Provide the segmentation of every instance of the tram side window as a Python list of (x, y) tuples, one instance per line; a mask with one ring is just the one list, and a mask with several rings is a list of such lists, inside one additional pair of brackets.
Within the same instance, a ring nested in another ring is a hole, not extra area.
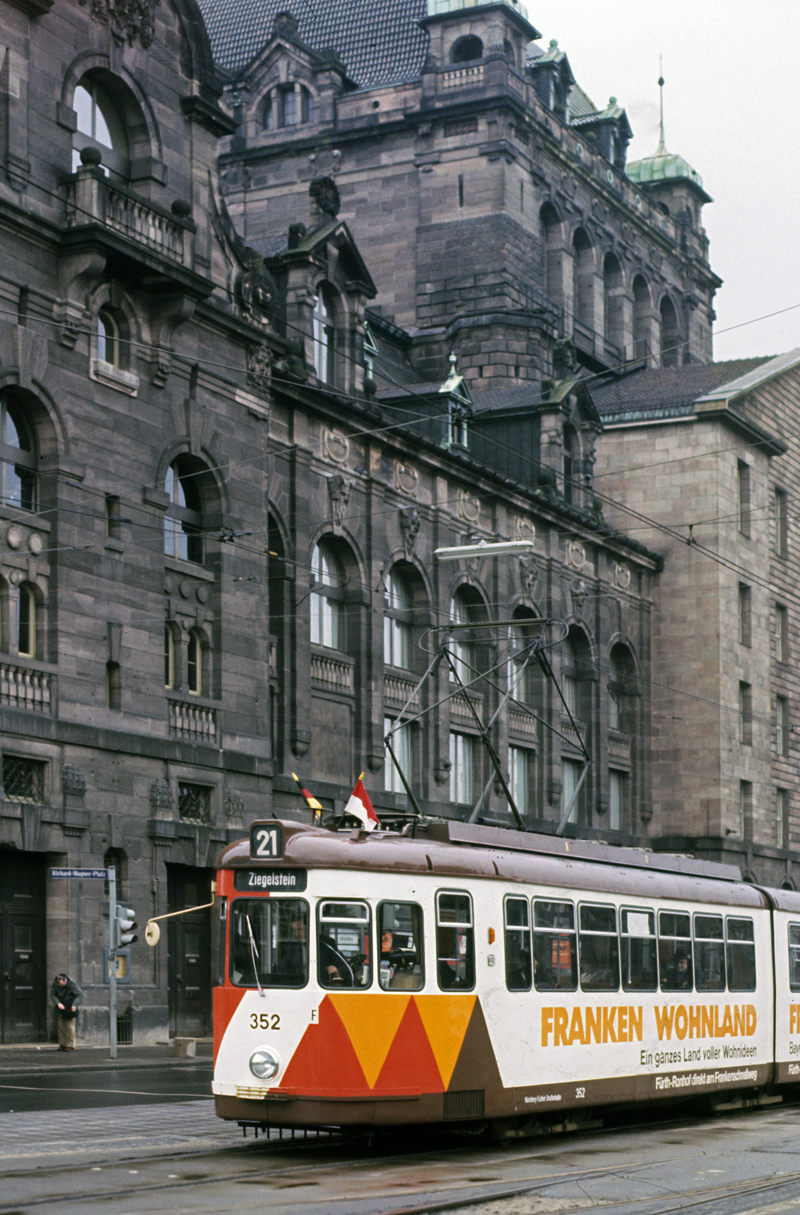
[(609, 906), (588, 905), (584, 904), (579, 906), (579, 942), (580, 984), (582, 990), (617, 990), (619, 986), (619, 952), (616, 919), (616, 908)]
[(693, 990), (693, 983), (691, 920), (688, 912), (660, 911), (658, 920), (659, 930), (659, 961), (662, 991)]
[(437, 972), (439, 987), (444, 990), (454, 988), (464, 990), (473, 989), (475, 975), (474, 952), (474, 938), (471, 897), (465, 893), (441, 891), (436, 894), (437, 928)]
[(723, 991), (726, 985), (724, 939), (722, 916), (694, 914), (694, 949), (696, 986), (698, 991)]
[(726, 954), (728, 985), (729, 991), (756, 991), (756, 973), (755, 950), (753, 921), (749, 919), (726, 917)]
[(788, 928), (789, 970), (789, 980), (790, 990), (794, 992), (800, 991), (800, 924), (790, 924)]
[(379, 982), (381, 987), (387, 990), (420, 990), (424, 983), (423, 919), (422, 910), (418, 905), (409, 903), (382, 902), (378, 909), (378, 932), (381, 948), (379, 964)]
[(624, 991), (655, 991), (658, 985), (657, 956), (654, 912), (646, 910), (623, 909), (620, 914), (621, 939), (622, 986)]
[(230, 918), (231, 928), (230, 974), (232, 983), (240, 986), (283, 987), (303, 987), (308, 979), (308, 933), (309, 911), (307, 901), (300, 899), (240, 899), (233, 901)]
[(365, 988), (370, 986), (371, 979), (370, 954), (371, 920), (369, 905), (360, 901), (331, 900), (319, 902), (318, 910), (318, 930), (317, 947), (318, 977), (320, 985), (327, 988)]
[(574, 909), (571, 903), (534, 900), (534, 978), (536, 991), (563, 990), (576, 990), (578, 969)]
[(506, 897), (504, 905), (504, 934), (506, 987), (510, 991), (527, 991), (531, 989), (532, 982), (531, 969), (531, 950), (528, 901), (524, 898)]

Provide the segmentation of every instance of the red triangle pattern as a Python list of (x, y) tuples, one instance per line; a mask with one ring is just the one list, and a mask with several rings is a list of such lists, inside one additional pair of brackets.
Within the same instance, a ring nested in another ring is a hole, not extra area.
[(326, 996), (319, 1007), (319, 1023), (307, 1028), (279, 1085), (280, 1090), (295, 1092), (310, 1096), (353, 1096), (368, 1095), (371, 1091), (348, 1035), (330, 1000)]
[(373, 1092), (377, 1094), (398, 1094), (439, 1093), (445, 1090), (422, 1020), (413, 997), (401, 1021), (386, 1059), (376, 1082)]
[(231, 1020), (245, 994), (245, 990), (221, 986), (213, 988), (214, 1059), (215, 1064), (224, 1035)]

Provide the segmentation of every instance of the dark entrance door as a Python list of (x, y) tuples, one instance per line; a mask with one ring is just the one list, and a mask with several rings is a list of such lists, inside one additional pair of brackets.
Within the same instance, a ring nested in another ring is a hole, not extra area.
[[(168, 971), (170, 1028), (172, 1034), (178, 1036), (205, 1037), (211, 1033), (211, 917), (210, 908), (168, 920)], [(185, 866), (168, 865), (168, 903), (170, 912), (180, 911), (209, 901), (213, 871)]]
[(4, 850), (0, 852), (0, 1043), (44, 1041), (46, 1037), (47, 1026), (45, 879), (44, 857)]

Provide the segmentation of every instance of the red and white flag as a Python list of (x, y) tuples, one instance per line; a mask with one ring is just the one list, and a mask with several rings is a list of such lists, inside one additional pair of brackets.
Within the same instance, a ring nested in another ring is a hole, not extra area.
[(359, 778), (351, 796), (345, 807), (345, 814), (352, 816), (360, 820), (365, 830), (372, 831), (378, 824), (379, 820), (368, 795), (363, 785), (361, 777)]

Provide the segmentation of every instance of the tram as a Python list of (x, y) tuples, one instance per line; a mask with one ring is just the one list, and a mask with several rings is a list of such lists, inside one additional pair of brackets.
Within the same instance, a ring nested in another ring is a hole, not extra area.
[(249, 1127), (362, 1128), (419, 1124), (486, 1122), (509, 1129), (577, 1119), (600, 1107), (709, 1093), (717, 1100), (772, 1098), (782, 1087), (800, 1083), (800, 894), (744, 884), (736, 867), (460, 822), (416, 823), (399, 832), (329, 829), (285, 820), (253, 823), (249, 838), (228, 846), (220, 861), (217, 890), (222, 922), (220, 980), (214, 991), (214, 1095), (217, 1115)]

